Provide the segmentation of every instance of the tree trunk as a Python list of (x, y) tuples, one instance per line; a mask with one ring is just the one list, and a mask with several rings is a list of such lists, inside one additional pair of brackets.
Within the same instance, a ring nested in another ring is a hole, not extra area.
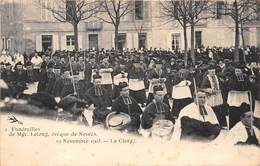
[(73, 26), (74, 30), (74, 47), (75, 51), (78, 51), (79, 47), (78, 42), (78, 25), (76, 22)]
[(186, 68), (188, 64), (188, 60), (187, 47), (188, 47), (187, 44), (187, 27), (185, 22), (183, 27), (184, 39), (184, 63)]
[(119, 25), (116, 24), (115, 27), (115, 36), (114, 40), (115, 50), (118, 50), (118, 33)]
[(239, 37), (239, 20), (238, 16), (239, 12), (238, 14), (238, 8), (236, 0), (234, 4), (235, 6), (235, 49), (234, 60), (235, 62), (239, 62), (239, 44), (240, 46), (239, 42), (240, 44)]
[(194, 66), (195, 64), (195, 53), (194, 49), (195, 45), (195, 26), (193, 20), (191, 22), (191, 56), (193, 64)]
[(245, 50), (245, 43), (244, 34), (243, 23), (240, 23), (241, 36), (243, 49), (243, 60), (246, 64)]

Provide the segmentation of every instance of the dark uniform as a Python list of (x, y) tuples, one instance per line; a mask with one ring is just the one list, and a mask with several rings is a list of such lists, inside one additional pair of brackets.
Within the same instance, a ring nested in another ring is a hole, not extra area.
[(93, 122), (96, 123), (104, 123), (107, 115), (112, 111), (106, 108), (109, 107), (112, 105), (112, 101), (108, 94), (106, 90), (99, 85), (95, 85), (89, 89), (85, 94), (88, 105), (94, 104), (95, 109), (93, 113)]
[[(130, 92), (130, 96), (134, 98), (136, 101), (144, 106), (144, 105), (146, 102), (145, 88), (144, 81), (145, 73), (143, 69), (141, 68), (132, 68), (129, 73), (129, 80)], [(133, 89), (132, 87), (131, 85), (133, 85)], [(138, 87), (138, 88), (136, 87), (137, 85)]]
[[(127, 114), (131, 117), (131, 121), (128, 125), (126, 129), (130, 132), (137, 133), (138, 130), (140, 126), (140, 116), (142, 113), (142, 111), (139, 105), (138, 104), (131, 96), (127, 95), (120, 95), (112, 104), (112, 111), (118, 113), (122, 112)], [(119, 84), (120, 91), (122, 91), (123, 88), (127, 88), (128, 86), (129, 85), (125, 82)], [(129, 94), (129, 91), (128, 92)]]

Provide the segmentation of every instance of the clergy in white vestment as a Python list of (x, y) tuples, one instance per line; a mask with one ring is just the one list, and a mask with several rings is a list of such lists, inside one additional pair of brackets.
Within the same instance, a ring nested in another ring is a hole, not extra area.
[(31, 58), (31, 62), (33, 66), (33, 81), (35, 82), (39, 81), (40, 73), (40, 71), (41, 65), (43, 61), (41, 57), (39, 56), (37, 52), (35, 52), (35, 55)]
[(173, 117), (178, 118), (180, 112), (184, 107), (193, 102), (192, 94), (191, 92), (190, 85), (191, 87), (191, 82), (192, 81), (188, 80), (189, 75), (189, 71), (185, 69), (182, 69), (178, 71), (178, 76), (175, 81), (176, 83), (177, 84), (173, 85), (172, 92), (173, 103), (172, 108)]
[(202, 92), (198, 92), (198, 104), (194, 102), (188, 105), (182, 109), (177, 120), (176, 121), (174, 128), (173, 141), (177, 141), (185, 139), (185, 140), (189, 139), (199, 141), (210, 141), (216, 138), (220, 132), (220, 128), (219, 123), (215, 114), (211, 107), (205, 104), (206, 93)]
[(14, 54), (14, 58), (15, 64), (19, 63), (20, 61), (24, 66), (24, 56), (18, 52)]
[(241, 107), (242, 109), (242, 113), (240, 117), (240, 121), (225, 135), (223, 134), (222, 133), (218, 139), (219, 139), (226, 140), (224, 141), (228, 144), (235, 145), (254, 145), (259, 146), (260, 136), (260, 132), (259, 128), (256, 127), (254, 121), (253, 113), (254, 112), (250, 111), (250, 105), (243, 103)]
[(201, 84), (201, 87), (206, 94), (207, 94), (206, 99), (206, 104), (212, 107), (213, 111), (215, 112), (221, 126), (221, 127), (225, 127), (227, 126), (226, 117), (227, 113), (227, 109), (223, 103), (223, 98), (222, 94), (223, 88), (223, 81), (222, 83), (216, 73), (215, 69), (216, 67), (214, 62), (211, 62), (208, 69), (208, 74), (203, 77), (203, 80)]

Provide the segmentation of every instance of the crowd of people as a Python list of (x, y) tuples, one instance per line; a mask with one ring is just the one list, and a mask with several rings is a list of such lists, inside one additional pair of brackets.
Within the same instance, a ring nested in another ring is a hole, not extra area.
[[(260, 50), (252, 46), (240, 51), (240, 62), (234, 62), (234, 48), (200, 48), (195, 51), (196, 62), (192, 63), (190, 56), (188, 56), (188, 64), (184, 63), (184, 53), (180, 51), (175, 51), (159, 49), (125, 49), (121, 51), (116, 50), (94, 49), (75, 51), (57, 51), (35, 52), (29, 56), (18, 53), (11, 55), (7, 51), (2, 52), (0, 59), (1, 85), (1, 95), (2, 102), (6, 97), (26, 101), (26, 103), (13, 103), (5, 104), (1, 109), (5, 111), (12, 111), (34, 115), (48, 115), (56, 118), (76, 121), (80, 118), (85, 125), (90, 125), (84, 116), (82, 108), (94, 107), (93, 116), (93, 125), (103, 125), (107, 128), (116, 129), (138, 135), (155, 136), (169, 136), (174, 139), (213, 140), (220, 136), (221, 130), (230, 130), (232, 137), (241, 135), (233, 131), (240, 125), (240, 130), (246, 132), (247, 137), (243, 140), (237, 140), (237, 144), (253, 144), (258, 145), (260, 123), (257, 118), (253, 118), (256, 100), (260, 100), (260, 81), (259, 64)], [(37, 92), (32, 94), (24, 93), (30, 85), (37, 85)]]

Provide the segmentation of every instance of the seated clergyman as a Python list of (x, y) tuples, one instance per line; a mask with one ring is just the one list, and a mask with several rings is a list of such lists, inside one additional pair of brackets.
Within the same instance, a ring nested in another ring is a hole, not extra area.
[(101, 85), (101, 78), (103, 78), (99, 75), (93, 75), (93, 80), (94, 86), (89, 89), (85, 94), (87, 101), (89, 106), (93, 104), (94, 104), (95, 109), (93, 113), (93, 120), (94, 124), (99, 123), (104, 123), (107, 115), (112, 111), (106, 108), (109, 107), (111, 107), (112, 103), (112, 101), (107, 91)]
[(140, 107), (136, 101), (130, 96), (129, 95), (129, 87), (127, 83), (125, 82), (120, 82), (119, 84), (120, 96), (116, 98), (114, 102), (112, 104), (112, 111), (115, 112), (120, 113), (120, 112), (128, 114), (131, 118), (131, 122), (129, 123), (127, 127), (127, 131), (133, 133), (137, 133), (140, 126), (140, 116), (142, 113), (142, 111)]
[(159, 85), (158, 86), (154, 86), (153, 90), (154, 100), (146, 107), (142, 116), (142, 122), (141, 124), (143, 129), (150, 129), (156, 121), (161, 120), (168, 120), (173, 122), (174, 124), (174, 119), (171, 114), (170, 109), (170, 107), (166, 104), (163, 101), (165, 93), (163, 87)]
[(188, 105), (181, 110), (178, 118), (174, 127), (175, 129), (173, 136), (173, 140), (175, 141), (179, 141), (181, 139), (190, 139), (200, 141), (207, 141), (215, 139), (219, 134), (220, 132), (220, 127), (218, 121), (214, 112), (211, 107), (205, 104), (206, 94), (203, 92), (198, 92), (197, 96), (198, 98), (198, 103), (192, 103)]
[(259, 146), (260, 137), (260, 133), (259, 129), (254, 126), (254, 122), (253, 113), (254, 112), (250, 111), (250, 107), (248, 104), (244, 103), (241, 106), (242, 110), (242, 113), (240, 117), (240, 122), (239, 122), (229, 131), (228, 135), (228, 139), (225, 139), (231, 141), (230, 143), (232, 144), (241, 145), (255, 145)]

